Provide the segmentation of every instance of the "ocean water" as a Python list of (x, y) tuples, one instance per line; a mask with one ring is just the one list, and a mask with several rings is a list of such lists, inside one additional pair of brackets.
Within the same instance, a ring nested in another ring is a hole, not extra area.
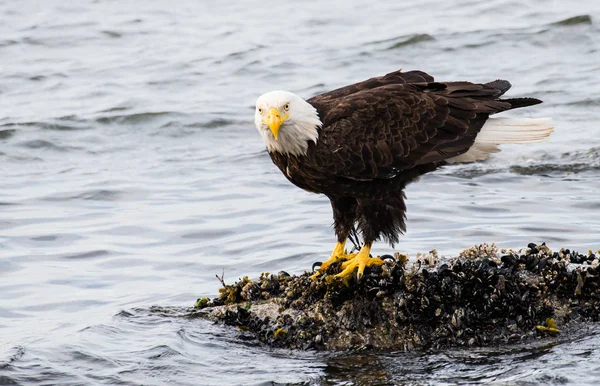
[[(334, 242), (328, 199), (292, 187), (271, 163), (253, 123), (253, 104), (258, 95), (273, 89), (288, 89), (305, 97), (400, 68), (425, 70), (440, 80), (490, 81), (501, 77), (512, 82), (511, 96), (535, 96), (545, 104), (509, 113), (514, 117), (553, 117), (557, 128), (548, 142), (525, 146), (507, 146), (486, 163), (450, 167), (426, 176), (408, 188), (408, 231), (396, 249), (412, 256), (434, 248), (448, 257), (476, 243), (493, 242), (510, 249), (545, 240), (551, 248), (566, 247), (583, 251), (600, 248), (600, 123), (600, 2), (481, 0), (345, 2), (341, 1), (265, 2), (252, 0), (232, 2), (164, 1), (0, 1), (0, 384), (47, 385), (124, 385), (411, 384), (501, 383), (531, 385), (600, 383), (600, 340), (597, 327), (528, 345), (410, 353), (320, 353), (269, 349), (227, 328), (190, 317), (186, 310), (199, 296), (215, 296), (220, 285), (214, 274), (224, 274), (225, 281), (282, 270), (298, 275), (329, 255)], [(390, 253), (390, 247), (378, 243), (373, 252)]]

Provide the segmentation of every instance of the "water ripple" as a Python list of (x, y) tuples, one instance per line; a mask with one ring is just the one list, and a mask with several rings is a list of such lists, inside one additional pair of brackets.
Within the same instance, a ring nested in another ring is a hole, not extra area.
[(156, 122), (157, 118), (162, 118), (171, 117), (176, 118), (182, 114), (170, 112), (146, 112), (144, 113), (139, 113), (123, 115), (116, 115), (101, 117), (96, 119), (97, 122), (104, 124), (112, 124), (116, 123), (121, 124), (131, 124), (136, 125), (143, 124), (151, 122)]
[(581, 15), (567, 18), (556, 22), (551, 23), (550, 25), (557, 26), (569, 26), (583, 24), (592, 24), (592, 18), (590, 15), (586, 14), (585, 15)]
[[(253, 104), (259, 94), (272, 89), (288, 89), (306, 97), (399, 68), (427, 70), (441, 80), (487, 81), (501, 77), (512, 81), (511, 97), (538, 96), (546, 103), (531, 108), (507, 112), (507, 116), (554, 116), (557, 128), (548, 142), (529, 146), (506, 146), (485, 163), (447, 167), (407, 187), (408, 229), (397, 248), (410, 255), (433, 248), (448, 256), (481, 241), (495, 241), (504, 247), (519, 248), (533, 240), (552, 241), (551, 247), (598, 248), (600, 141), (596, 126), (600, 84), (597, 54), (600, 50), (599, 1), (532, 3), (525, 7), (517, 0), (405, 3), (389, 0), (373, 3), (303, 2), (301, 7), (283, 2), (271, 9), (262, 2), (186, 2), (174, 7), (163, 1), (139, 3), (83, 1), (69, 2), (1, 2), (0, 163), (0, 383), (33, 384), (369, 384), (447, 384), (486, 382), (543, 384), (567, 380), (575, 384), (600, 380), (597, 334), (522, 347), (504, 347), (431, 353), (319, 353), (267, 350), (251, 337), (200, 319), (189, 308), (198, 296), (216, 296), (220, 285), (214, 274), (224, 274), (228, 282), (265, 271), (300, 273), (329, 254), (335, 240), (328, 199), (295, 189), (272, 164), (253, 123)], [(375, 253), (390, 253), (390, 247), (378, 242)]]
[(434, 37), (428, 34), (417, 34), (406, 37), (402, 37), (394, 40), (399, 40), (387, 48), (389, 50), (393, 50), (407, 46), (414, 45), (424, 42), (433, 41), (436, 39)]
[(86, 150), (82, 147), (70, 146), (64, 146), (60, 145), (48, 140), (36, 139), (34, 140), (23, 141), (17, 144), (17, 146), (30, 149), (41, 149), (67, 153), (68, 152)]
[(5, 130), (0, 130), (0, 140), (7, 139), (13, 136), (17, 131), (14, 129), (3, 129)]
[(63, 256), (64, 259), (73, 260), (87, 259), (91, 259), (99, 257), (106, 256), (110, 254), (110, 252), (105, 250), (92, 250), (94, 251), (89, 251), (72, 254), (67, 255)]

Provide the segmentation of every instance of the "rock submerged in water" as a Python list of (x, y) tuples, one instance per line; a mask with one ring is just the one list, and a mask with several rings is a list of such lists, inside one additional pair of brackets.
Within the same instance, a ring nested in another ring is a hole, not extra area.
[(397, 254), (380, 267), (368, 268), (360, 282), (344, 282), (332, 276), (340, 270), (341, 262), (329, 266), (327, 275), (315, 280), (309, 279), (309, 272), (299, 276), (291, 276), (282, 271), (277, 275), (265, 273), (256, 281), (245, 278), (232, 285), (223, 285), (219, 297), (211, 300), (207, 298), (198, 299), (196, 306), (204, 317), (249, 332), (262, 342), (275, 347), (336, 350), (363, 348), (405, 350), (420, 348), (439, 348), (521, 342), (566, 331), (579, 322), (598, 321), (600, 317), (600, 253), (581, 254), (565, 249), (553, 253), (547, 246), (531, 244), (521, 251), (504, 250), (500, 253), (495, 245), (483, 244), (464, 251), (455, 259), (439, 259), (435, 250), (426, 255), (418, 254), (416, 262), (409, 264), (405, 255)]

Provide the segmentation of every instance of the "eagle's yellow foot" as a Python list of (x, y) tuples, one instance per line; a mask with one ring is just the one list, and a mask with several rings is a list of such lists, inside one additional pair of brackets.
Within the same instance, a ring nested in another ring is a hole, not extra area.
[(343, 261), (353, 257), (355, 254), (348, 255), (345, 250), (345, 240), (343, 243), (337, 242), (332, 253), (330, 257), (327, 261), (323, 262), (319, 268), (314, 274), (309, 277), (312, 279), (316, 279), (322, 274), (326, 272), (328, 267), (335, 262), (341, 260)]
[(338, 274), (334, 276), (336, 277), (346, 279), (353, 275), (355, 269), (358, 268), (357, 273), (357, 279), (360, 280), (364, 273), (364, 268), (372, 266), (379, 266), (384, 264), (384, 260), (377, 258), (371, 258), (370, 253), (371, 245), (364, 245), (359, 252), (355, 257), (343, 263), (341, 267), (343, 270)]

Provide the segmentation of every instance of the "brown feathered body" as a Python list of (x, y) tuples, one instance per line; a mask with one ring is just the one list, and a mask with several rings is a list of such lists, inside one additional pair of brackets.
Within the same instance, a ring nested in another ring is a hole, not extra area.
[(318, 95), (307, 100), (317, 111), (322, 123), (316, 142), (310, 142), (305, 155), (293, 155), (270, 152), (272, 160), (292, 183), (307, 191), (324, 194), (330, 199), (333, 210), (335, 231), (339, 241), (345, 240), (357, 226), (367, 245), (382, 237), (393, 245), (405, 230), (405, 203), (404, 188), (423, 174), (433, 171), (445, 164), (447, 160), (467, 152), (490, 115), (515, 108), (539, 104), (540, 100), (532, 98), (499, 99), (510, 87), (509, 81), (499, 80), (484, 84), (465, 82), (435, 82), (432, 76), (420, 71), (402, 72), (398, 71)]

